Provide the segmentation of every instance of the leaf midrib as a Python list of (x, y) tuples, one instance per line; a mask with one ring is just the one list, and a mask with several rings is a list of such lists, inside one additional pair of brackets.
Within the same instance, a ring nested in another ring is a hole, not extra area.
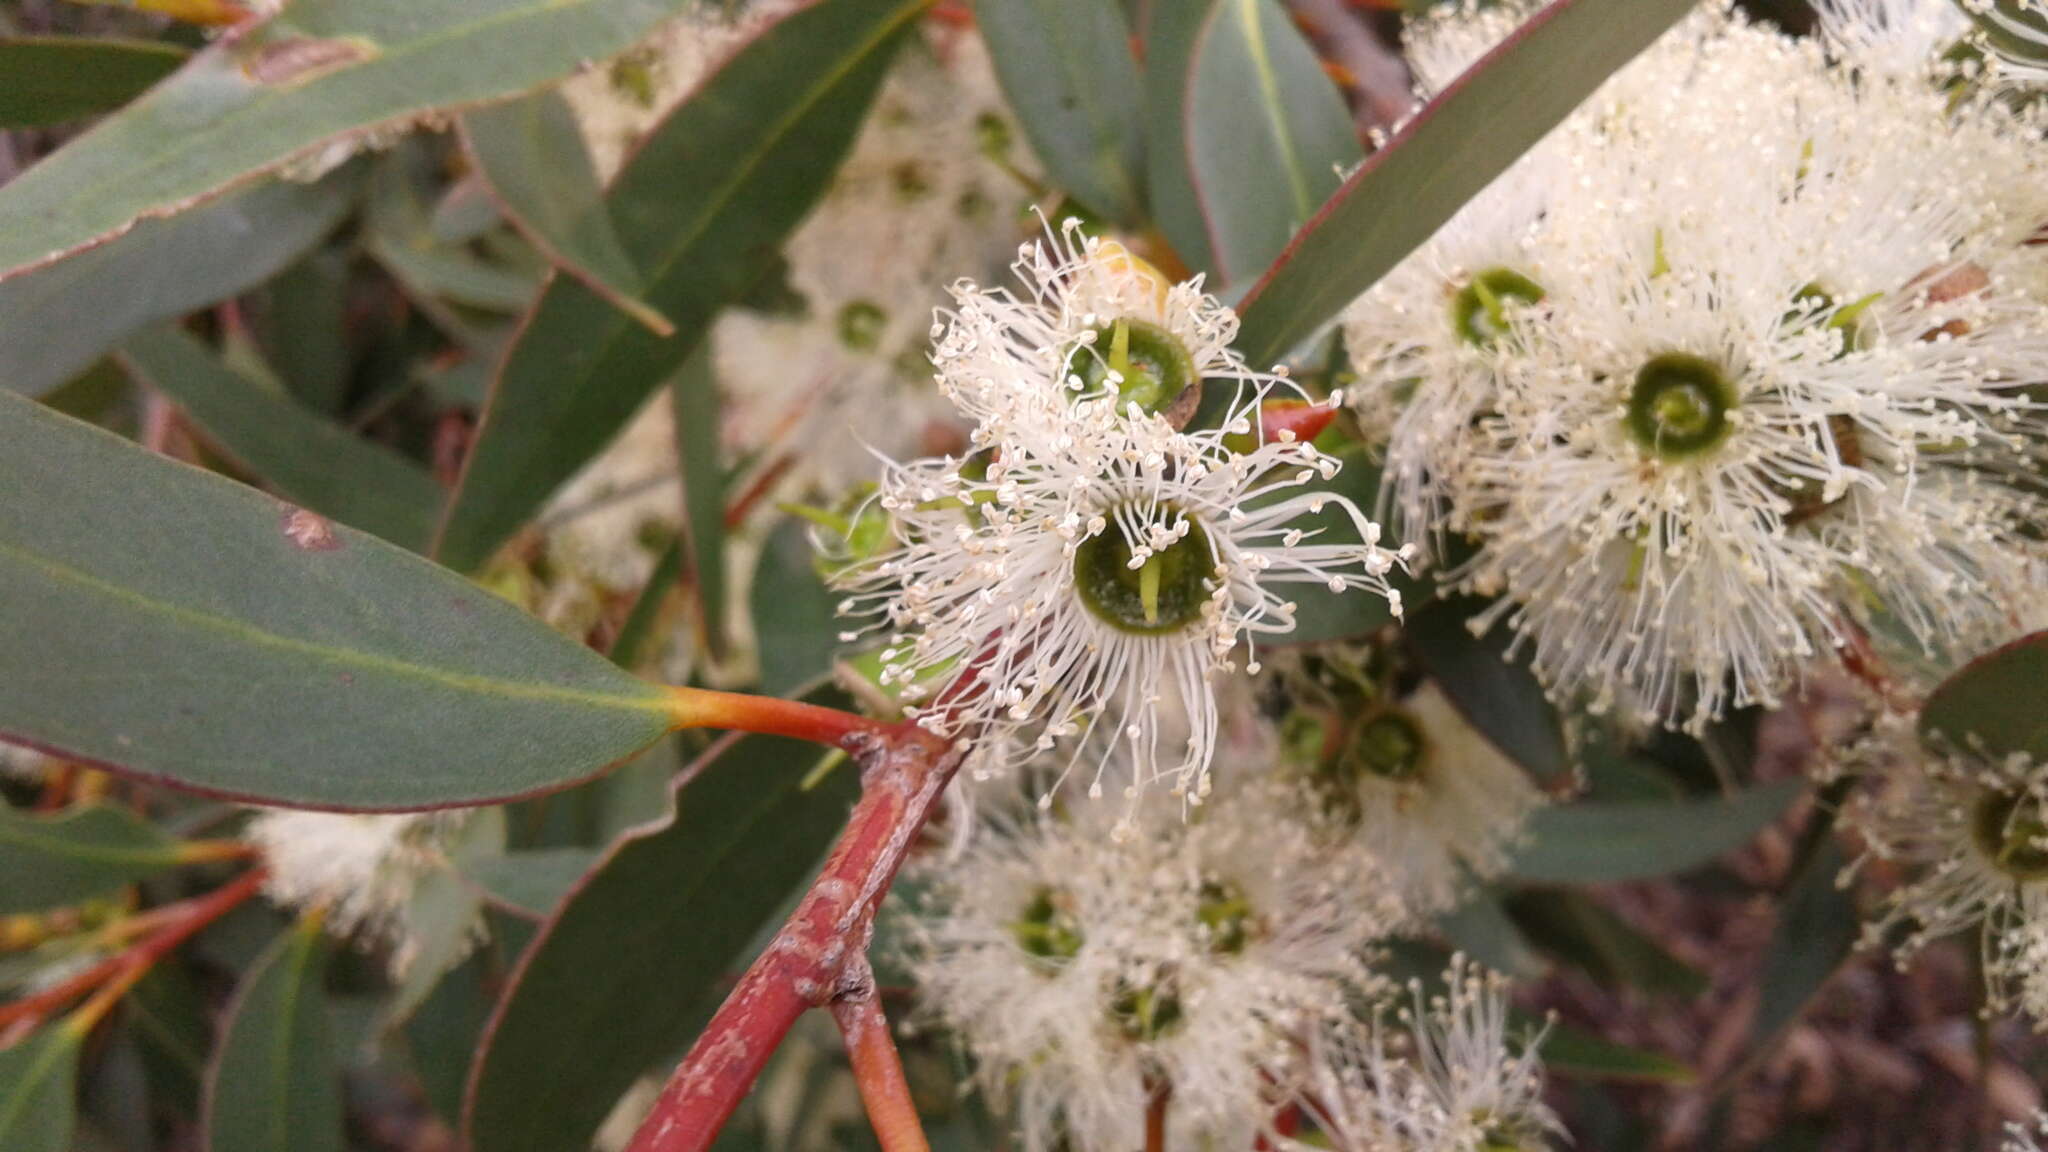
[(666, 714), (670, 708), (665, 696), (657, 691), (634, 697), (543, 684), (527, 683), (409, 662), (374, 653), (283, 636), (231, 618), (156, 599), (17, 546), (0, 542), (0, 558), (10, 558), (53, 580), (70, 583), (147, 614), (167, 618), (186, 627), (213, 632), (252, 647), (303, 656), (313, 660), (431, 684), (453, 691), (511, 699), (547, 701), (627, 711)]

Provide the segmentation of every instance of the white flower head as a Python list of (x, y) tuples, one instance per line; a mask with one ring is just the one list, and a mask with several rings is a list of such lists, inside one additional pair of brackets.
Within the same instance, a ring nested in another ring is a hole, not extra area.
[[(251, 818), (244, 835), (260, 848), (269, 873), (264, 890), (277, 903), (309, 911), (323, 910), (325, 928), (338, 936), (357, 936), (364, 944), (389, 946), (392, 974), (402, 979), (419, 954), (423, 941), (417, 937), (409, 912), (423, 883), (452, 869), (450, 851), (472, 813), (467, 811), (385, 814), (356, 814), (264, 809)], [(473, 917), (464, 933), (473, 940), (482, 934), (481, 917)]]
[(1948, 744), (1930, 749), (1905, 717), (1888, 715), (1880, 719), (1872, 734), (1845, 753), (1850, 767), (1873, 776), (1873, 788), (1845, 812), (1846, 821), (1867, 841), (1866, 858), (1882, 859), (1905, 870), (1904, 881), (1886, 895), (1883, 913), (1865, 928), (1866, 947), (1897, 936), (1897, 954), (1902, 965), (1932, 942), (1964, 932), (1980, 937), (1990, 1009), (2004, 1011), (2017, 1004), (2048, 1029), (2048, 997), (2039, 984), (2043, 961), (2048, 959), (2048, 771), (2021, 754), (1999, 757)]
[(1939, 65), (1943, 54), (1969, 33), (1970, 20), (1955, 0), (1817, 0), (1815, 7), (1820, 19), (1820, 29), (1832, 51), (1848, 64), (1901, 77), (1926, 81)]
[(1962, 6), (1985, 26), (1995, 78), (2006, 87), (2016, 89), (2036, 89), (2048, 83), (2048, 6), (2037, 0), (1960, 0)]
[[(976, 456), (887, 465), (877, 501), (892, 523), (894, 547), (841, 573), (845, 615), (883, 614), (885, 682), (939, 687), (939, 702), (912, 711), (943, 734), (973, 733), (982, 774), (995, 773), (1019, 750), (1042, 752), (1070, 740), (1074, 763), (1092, 755), (1091, 791), (1119, 747), (1144, 768), (1130, 794), (1161, 778), (1199, 799), (1217, 736), (1213, 677), (1232, 668), (1239, 644), (1292, 631), (1294, 607), (1278, 590), (1290, 582), (1369, 591), (1401, 604), (1386, 578), (1407, 553), (1379, 547), (1380, 531), (1351, 501), (1325, 489), (1340, 467), (1335, 459), (1282, 432), (1265, 442), (1260, 403), (1276, 379), (1248, 372), (1224, 344), (1235, 320), (1208, 313), (1190, 285), (1170, 286), (1128, 252), (1087, 241), (1077, 263), (1046, 256), (1049, 278), (1028, 303), (998, 292), (966, 296), (937, 358), (950, 395), (977, 419)], [(1162, 415), (1202, 380), (1225, 381), (1235, 390), (1217, 427), (1181, 432)], [(1189, 718), (1184, 747), (1160, 749), (1161, 706), (1177, 703)], [(1333, 528), (1353, 542), (1324, 541)]]
[(1536, 1051), (1541, 1034), (1511, 1038), (1506, 981), (1454, 955), (1441, 993), (1427, 996), (1419, 983), (1411, 985), (1411, 1004), (1367, 1027), (1342, 1028), (1321, 1039), (1309, 1095), (1311, 1113), (1339, 1152), (1509, 1152), (1535, 1152), (1552, 1147), (1563, 1127), (1543, 1100), (1543, 1073)]
[(2043, 1141), (2048, 1139), (2048, 1112), (2036, 1112), (2028, 1123), (2013, 1122), (2007, 1125), (2007, 1140), (2001, 1147), (2001, 1152), (2043, 1152)]
[(1336, 725), (1334, 739), (1317, 724), (1319, 742), (1310, 771), (1327, 809), (1349, 828), (1352, 841), (1381, 859), (1409, 904), (1423, 914), (1453, 909), (1470, 879), (1489, 879), (1504, 870), (1532, 811), (1545, 801), (1526, 772), (1475, 729), (1434, 681), (1428, 679), (1402, 699), (1346, 709), (1325, 723)]
[(2038, 494), (2010, 481), (2034, 468), (2045, 440), (2040, 405), (2028, 393), (2048, 352), (2048, 312), (2022, 290), (2015, 266), (2039, 261), (1997, 209), (2014, 125), (1988, 107), (1964, 124), (1925, 79), (1853, 73), (1815, 45), (1765, 31), (1718, 7), (1695, 14), (1607, 85), (1545, 144), (1530, 177), (1556, 189), (1518, 231), (1454, 220), (1442, 244), (1472, 244), (1475, 257), (1429, 248), (1408, 262), (1421, 300), (1401, 317), (1370, 293), (1349, 317), (1354, 365), (1384, 387), (1414, 388), (1391, 433), (1385, 498), (1409, 519), (1432, 518), (1477, 547), (1448, 582), (1503, 599), (1499, 612), (1558, 696), (1585, 696), (1596, 710), (1632, 698), (1654, 719), (1700, 726), (1732, 706), (1776, 702), (1806, 659), (1842, 640), (1845, 621), (1887, 614), (1924, 647), (1943, 647), (2008, 610), (2029, 562), (2021, 524), (2041, 511)]
[(1169, 1091), (1173, 1146), (1202, 1146), (1204, 1138), (1244, 1147), (1274, 1113), (1286, 1085), (1299, 1079), (1307, 1038), (1348, 1014), (1351, 1000), (1380, 990), (1364, 962), (1368, 945), (1405, 921), (1399, 905), (1368, 856), (1332, 850), (1310, 800), (1297, 790), (1265, 780), (1186, 821), (1171, 803), (1146, 807), (1146, 834), (1121, 840), (1101, 834), (1109, 806), (1081, 802), (1067, 818), (1045, 814), (1008, 827), (992, 821), (959, 862), (945, 866), (912, 926), (914, 971), (927, 1016), (953, 1031), (976, 1062), (978, 1080), (999, 1104), (1014, 1108), (1026, 1150), (1061, 1148), (1122, 1152), (1141, 1145), (1146, 1102), (1158, 1091)]

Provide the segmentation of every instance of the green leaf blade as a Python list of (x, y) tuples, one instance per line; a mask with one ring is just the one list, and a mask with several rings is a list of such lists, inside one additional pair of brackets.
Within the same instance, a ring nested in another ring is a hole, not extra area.
[(1117, 0), (980, 0), (975, 5), (976, 21), (989, 47), (999, 83), (1034, 150), (1055, 182), (1092, 210), (1120, 223), (1133, 224), (1142, 219), (1143, 142), (1141, 72), (1130, 52), (1130, 31)]
[(205, 1148), (210, 1152), (344, 1152), (343, 1113), (333, 1031), (322, 985), (329, 955), (317, 920), (308, 920), (272, 944), (246, 974), (229, 1011), (224, 1033), (209, 1070), (204, 1103)]
[(859, 128), (895, 48), (926, 0), (824, 0), (794, 12), (761, 31), (654, 130), (610, 187), (606, 200), (620, 239), (635, 256), (648, 288), (645, 299), (675, 326), (676, 335), (664, 340), (624, 315), (577, 279), (557, 277), (527, 316), (497, 376), (473, 452), (443, 526), (436, 554), (453, 568), (472, 570), (537, 509), (550, 493), (602, 448), (703, 339), (713, 317), (772, 267), (779, 244), (821, 195)]
[(314, 807), (389, 810), (477, 803), (561, 787), (624, 759), (669, 730), (665, 689), (640, 681), (479, 588), (409, 553), (211, 474), (170, 462), (8, 393), (0, 393), (0, 489), (21, 497), (0, 502), (0, 627), (12, 640), (0, 649), (0, 735), (124, 772), (203, 792)]
[(1994, 758), (2023, 753), (2036, 765), (2048, 764), (2048, 707), (2044, 707), (2043, 685), (2048, 685), (2048, 632), (2036, 632), (2004, 646), (1967, 664), (1931, 693), (1921, 713), (1919, 725), (1923, 735), (1958, 749), (1976, 749)]
[(403, 126), (431, 112), (507, 98), (567, 75), (585, 62), (621, 52), (682, 5), (674, 0), (297, 0), (283, 16), (218, 40), (141, 98), (0, 190), (0, 279), (65, 256), (119, 234), (144, 218), (181, 212), (251, 177), (378, 128)]
[(418, 552), (427, 545), (442, 492), (426, 469), (356, 435), (287, 397), (266, 390), (222, 362), (196, 338), (173, 326), (141, 333), (125, 342), (118, 356), (131, 375), (169, 396), (190, 418), (236, 460), (305, 507)]
[(107, 112), (120, 107), (176, 69), (189, 54), (175, 45), (143, 40), (50, 36), (0, 37), (0, 76), (6, 76), (6, 85), (0, 85), (0, 129), (42, 127)]
[(12, 1152), (69, 1152), (76, 1115), (74, 1096), (83, 1034), (61, 1024), (0, 1052), (0, 1147)]
[(34, 815), (0, 804), (0, 914), (26, 913), (71, 906), (114, 895), (126, 886), (179, 864), (179, 844), (156, 826), (125, 809), (108, 806), (82, 807), (52, 816)]
[[(802, 784), (820, 754), (815, 747), (780, 738), (749, 737), (726, 744), (678, 791), (672, 820), (626, 835), (557, 909), (523, 959), (491, 1024), (470, 1087), (465, 1126), (474, 1152), (547, 1152), (584, 1146), (620, 1094), (640, 1075), (687, 1044), (715, 1005), (720, 975), (745, 964), (743, 952), (812, 869), (859, 794), (852, 765), (840, 765), (806, 792)], [(564, 1047), (563, 1035), (606, 1037), (603, 1045)]]
[(1664, 803), (1577, 804), (1539, 810), (1530, 817), (1526, 843), (1510, 865), (1509, 874), (1524, 882), (1561, 884), (1608, 883), (1672, 875), (1709, 862), (1742, 845), (1780, 817), (1792, 799), (1805, 788), (1802, 780), (1784, 780), (1748, 789), (1732, 797)]
[(1250, 364), (1272, 363), (1321, 326), (1431, 236), (1467, 202), (1567, 116), (1603, 82), (1695, 6), (1696, 0), (1555, 0), (1429, 104), (1354, 173), (1305, 226), (1243, 302), (1239, 347)]
[(1355, 167), (1364, 156), (1348, 110), (1315, 55), (1276, 0), (1218, 0), (1197, 36), (1191, 63), (1185, 135), (1194, 191), (1224, 283), (1245, 283), (1258, 276), (1341, 183), (1339, 171)]

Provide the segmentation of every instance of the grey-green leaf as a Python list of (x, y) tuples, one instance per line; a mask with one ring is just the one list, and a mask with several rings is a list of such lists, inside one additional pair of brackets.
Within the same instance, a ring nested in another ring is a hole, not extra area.
[(1192, 271), (1218, 274), (1218, 263), (1210, 242), (1208, 226), (1196, 197), (1191, 159), (1185, 146), (1190, 65), (1197, 35), (1216, 0), (1153, 5), (1144, 33), (1145, 58), (1144, 127), (1145, 188), (1152, 220), (1168, 240), (1177, 256)]
[(125, 342), (118, 356), (132, 376), (166, 394), (222, 449), (281, 493), (310, 509), (418, 552), (426, 546), (442, 492), (425, 468), (357, 436), (343, 426), (232, 369), (200, 341), (177, 327), (162, 327), (139, 334)]
[(0, 396), (0, 557), (0, 735), (149, 778), (212, 793), (318, 807), (399, 809), (477, 803), (559, 787), (589, 776), (658, 739), (669, 728), (665, 689), (638, 680), (482, 589), (401, 549), (209, 473), (168, 460), (10, 393)]
[(491, 901), (536, 918), (545, 917), (598, 860), (598, 852), (580, 848), (553, 848), (482, 857), (468, 862), (462, 868), (462, 873), (480, 887)]
[(474, 569), (528, 518), (555, 488), (604, 447), (702, 339), (715, 313), (771, 270), (779, 242), (817, 200), (853, 139), (896, 46), (925, 0), (820, 0), (771, 24), (734, 55), (654, 130), (612, 184), (606, 199), (618, 236), (643, 273), (649, 302), (675, 325), (676, 336), (662, 340), (574, 278), (556, 277), (531, 312), (503, 362), (457, 495), (445, 522), (436, 554), (458, 570)]
[(1304, 228), (1245, 300), (1239, 347), (1250, 364), (1271, 363), (1324, 324), (1450, 219), (1461, 207), (1560, 122), (1606, 79), (1695, 6), (1697, 0), (1555, 0), (1435, 99), (1360, 167)]
[(26, 913), (71, 906), (117, 894), (121, 888), (180, 863), (179, 843), (152, 823), (123, 808), (108, 806), (79, 807), (56, 815), (33, 815), (0, 803), (0, 914)]
[(1124, 225), (1142, 220), (1143, 100), (1140, 69), (1130, 52), (1130, 30), (1116, 0), (977, 0), (974, 16), (990, 50), (999, 82), (1030, 143), (1054, 182), (1095, 212)]
[(269, 180), (172, 219), (142, 221), (126, 234), (55, 265), (0, 281), (0, 388), (42, 396), (84, 370), (132, 332), (233, 296), (271, 277), (332, 230), (356, 199), (363, 168), (351, 165), (314, 184)]
[(1977, 749), (1995, 758), (2017, 753), (2025, 754), (2036, 764), (2048, 764), (2048, 632), (2033, 633), (1970, 662), (1935, 689), (1924, 706), (1918, 724), (1924, 734), (1956, 749)]
[[(584, 1147), (617, 1098), (636, 1078), (687, 1045), (717, 1002), (722, 975), (745, 965), (744, 950), (811, 870), (858, 794), (857, 772), (845, 763), (804, 787), (821, 750), (786, 738), (748, 737), (724, 746), (678, 791), (674, 819), (630, 834), (618, 842), (547, 923), (523, 959), (494, 1018), (470, 1087), (465, 1124), (474, 1152), (547, 1152)], [(603, 1044), (564, 1046), (563, 1036), (602, 1036)]]
[(61, 1023), (0, 1052), (0, 1147), (12, 1152), (69, 1152), (76, 1116), (75, 1093), (82, 1034)]
[(1341, 184), (1341, 172), (1356, 166), (1364, 156), (1355, 126), (1338, 90), (1277, 0), (1214, 0), (1196, 36), (1189, 68), (1184, 147), (1190, 163), (1194, 191), (1223, 284), (1250, 283), (1280, 254), (1293, 234)]
[(660, 336), (673, 335), (673, 325), (638, 297), (645, 288), (611, 222), (602, 186), (571, 108), (558, 92), (547, 90), (470, 113), (462, 119), (462, 135), (469, 152), (516, 227), (555, 264)]
[(1509, 658), (1507, 638), (1499, 627), (1475, 637), (1465, 623), (1485, 603), (1469, 596), (1432, 601), (1411, 614), (1406, 623), (1408, 639), (1417, 656), (1463, 717), (1498, 749), (1536, 777), (1546, 781), (1561, 778), (1570, 768), (1560, 716), (1523, 659)]
[(829, 669), (839, 644), (838, 633), (848, 625), (836, 616), (836, 601), (813, 567), (814, 553), (805, 524), (792, 516), (772, 529), (758, 559), (749, 599), (760, 656), (762, 693), (782, 696), (816, 680)]
[(664, 18), (685, 7), (681, 0), (295, 0), (284, 13), (256, 27), (224, 36), (142, 97), (0, 189), (0, 279), (122, 233), (140, 219), (180, 212), (251, 177), (376, 129), (402, 127), (430, 113), (517, 95), (626, 49)]
[(323, 986), (329, 951), (317, 922), (308, 920), (274, 942), (245, 975), (232, 1004), (207, 1077), (204, 1104), (204, 1142), (207, 1152), (343, 1152), (341, 1087), (331, 1020)]
[(688, 566), (699, 608), (705, 645), (714, 660), (723, 658), (727, 628), (728, 581), (727, 577), (724, 472), (720, 456), (720, 401), (708, 341), (686, 361), (671, 385), (679, 463), (683, 487)]
[(1538, 810), (1529, 820), (1525, 844), (1516, 854), (1509, 873), (1525, 882), (1570, 884), (1620, 882), (1675, 874), (1705, 864), (1743, 845), (1779, 817), (1805, 786), (1801, 780), (1785, 780), (1750, 788), (1731, 797), (1666, 803), (1583, 803)]
[(0, 130), (52, 125), (110, 111), (125, 104), (178, 67), (189, 55), (182, 47), (153, 41), (78, 37), (34, 36), (0, 38), (0, 114)]

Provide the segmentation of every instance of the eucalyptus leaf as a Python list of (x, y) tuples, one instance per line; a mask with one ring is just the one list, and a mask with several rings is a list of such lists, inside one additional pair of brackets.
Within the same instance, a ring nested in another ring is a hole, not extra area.
[(535, 850), (483, 857), (467, 862), (462, 872), (481, 888), (493, 902), (536, 918), (546, 917), (570, 890), (588, 873), (599, 858), (598, 851), (572, 847)]
[(189, 213), (165, 220), (145, 220), (118, 238), (55, 265), (0, 281), (0, 388), (42, 396), (84, 370), (133, 332), (231, 297), (271, 277), (331, 232), (356, 200), (364, 169), (352, 164), (315, 183), (266, 180)]
[(638, 297), (645, 288), (612, 224), (604, 199), (602, 186), (569, 103), (559, 93), (549, 90), (473, 112), (462, 118), (462, 136), (469, 152), (515, 225), (551, 261), (660, 336), (673, 335), (673, 325)]
[(769, 533), (756, 566), (749, 599), (760, 658), (761, 692), (781, 696), (812, 682), (831, 667), (840, 632), (849, 625), (836, 616), (837, 600), (822, 582), (813, 565), (814, 550), (804, 521), (787, 517)]
[(1116, 0), (977, 0), (974, 13), (1005, 94), (1034, 150), (1056, 183), (1096, 213), (1122, 224), (1136, 224), (1142, 215), (1143, 107), (1140, 70), (1130, 51), (1130, 30)]
[(1504, 754), (1541, 780), (1555, 781), (1566, 775), (1571, 767), (1561, 721), (1554, 706), (1524, 660), (1510, 659), (1504, 630), (1496, 627), (1483, 636), (1475, 636), (1466, 623), (1485, 603), (1469, 596), (1432, 601), (1410, 615), (1405, 630), (1413, 651), (1464, 718)]
[(1923, 707), (1918, 725), (1922, 733), (1937, 743), (1960, 749), (1975, 749), (1995, 758), (2024, 753), (2034, 764), (2048, 764), (2048, 632), (2037, 632), (2008, 644), (1969, 663), (1936, 688)]
[(1696, 5), (1696, 0), (1554, 0), (1434, 99), (1352, 174), (1299, 233), (1242, 303), (1243, 324), (1238, 345), (1250, 364), (1272, 363), (1318, 329), (1434, 233), (1466, 203), (1567, 116), (1603, 82)]
[(1508, 872), (1524, 882), (1565, 884), (1621, 882), (1675, 874), (1705, 864), (1747, 843), (1765, 827), (1775, 822), (1805, 786), (1801, 780), (1783, 780), (1750, 788), (1731, 797), (1663, 803), (1583, 803), (1539, 809), (1529, 819), (1523, 847), (1517, 851)]
[(675, 325), (676, 336), (659, 338), (574, 278), (555, 277), (521, 327), (502, 364), (459, 488), (444, 523), (437, 554), (455, 569), (475, 569), (563, 482), (606, 445), (703, 338), (715, 313), (772, 270), (776, 247), (821, 195), (852, 141), (905, 30), (924, 6), (924, 0), (819, 0), (767, 26), (736, 52), (653, 130), (609, 188), (606, 203), (620, 240), (639, 263), (648, 302)]
[(1278, 0), (1212, 0), (1195, 37), (1189, 68), (1183, 148), (1190, 164), (1194, 193), (1224, 285), (1251, 282), (1280, 254), (1293, 234), (1338, 189), (1344, 172), (1365, 158), (1357, 131), (1340, 94)]
[(728, 583), (726, 557), (725, 492), (720, 455), (720, 401), (708, 343), (701, 346), (681, 368), (671, 386), (677, 445), (684, 496), (688, 567), (699, 609), (705, 646), (715, 661), (723, 656), (727, 629)]
[(343, 1152), (341, 1083), (331, 1020), (323, 986), (329, 952), (318, 921), (311, 918), (276, 940), (246, 973), (232, 1003), (207, 1076), (203, 1127), (206, 1152)]
[[(812, 780), (818, 748), (778, 737), (748, 737), (720, 745), (676, 793), (674, 818), (623, 837), (544, 925), (540, 936), (525, 953), (490, 1027), (470, 1088), (465, 1127), (474, 1152), (545, 1152), (584, 1147), (619, 1095), (656, 1063), (686, 1046), (716, 1004), (722, 974), (745, 965), (744, 950), (811, 870), (858, 795), (857, 772), (847, 763)], [(600, 1045), (564, 1045), (564, 1036), (603, 1036)]]
[(176, 45), (144, 40), (48, 36), (0, 37), (0, 75), (6, 78), (0, 89), (0, 130), (50, 125), (111, 111), (134, 98), (182, 64), (190, 53)]
[(230, 368), (198, 339), (175, 327), (162, 327), (136, 335), (124, 343), (118, 356), (132, 375), (171, 398), (222, 449), (277, 490), (307, 508), (416, 551), (426, 547), (442, 491), (425, 468), (357, 436), (339, 424)]
[(71, 906), (116, 895), (124, 887), (178, 865), (182, 859), (179, 842), (147, 820), (126, 809), (107, 805), (80, 807), (52, 815), (34, 815), (0, 803), (0, 914), (28, 913)]
[(76, 1119), (75, 1097), (79, 1057), (84, 1033), (60, 1023), (0, 1052), (0, 1147), (10, 1152), (69, 1152)]
[(564, 786), (654, 743), (669, 727), (666, 690), (634, 678), (495, 596), (392, 545), (58, 415), (9, 392), (0, 397), (0, 550), (0, 634), (0, 735), (141, 776), (217, 794), (320, 807), (398, 809), (475, 803)]
[(145, 95), (0, 189), (0, 279), (71, 254), (126, 231), (139, 220), (182, 212), (262, 172), (295, 162), (312, 162), (370, 132), (402, 128), (433, 112), (514, 96), (623, 50), (685, 4), (673, 0), (296, 0), (280, 15), (222, 36)]

